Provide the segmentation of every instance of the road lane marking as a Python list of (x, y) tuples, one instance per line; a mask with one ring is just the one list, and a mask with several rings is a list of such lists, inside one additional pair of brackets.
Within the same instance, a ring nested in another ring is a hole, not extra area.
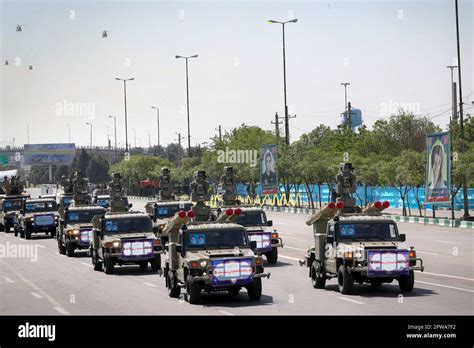
[(158, 286), (154, 284), (146, 282), (142, 283), (148, 286), (157, 288)]
[(428, 252), (416, 250), (416, 252), (422, 254), (426, 254), (431, 255), (438, 256), (441, 254)]
[(292, 249), (300, 251), (305, 251), (306, 253), (307, 249), (298, 248), (289, 246), (287, 246), (285, 245), (284, 248)]
[(7, 277), (3, 277), (6, 282), (9, 283), (13, 283), (15, 282), (11, 279)]
[(218, 312), (225, 315), (230, 316), (235, 316), (235, 314), (229, 312), (224, 310), (219, 310)]
[(449, 241), (443, 240), (435, 240), (435, 241), (443, 243), (449, 243), (456, 244), (460, 244), (460, 242)]
[(300, 259), (287, 256), (279, 254), (279, 257), (286, 259), (292, 260), (298, 262)]
[(430, 285), (447, 288), (452, 289), (469, 292), (474, 293), (474, 290), (467, 289), (456, 287), (449, 286), (435, 283), (425, 282), (416, 280), (415, 282), (418, 283)]
[(32, 295), (37, 298), (40, 299), (44, 297), (42, 296), (36, 292), (31, 292), (31, 296)]
[(449, 275), (434, 273), (427, 272), (423, 272), (419, 274), (424, 274), (438, 276), (451, 278), (464, 280), (473, 281), (474, 281), (474, 279), (470, 278), (463, 277), (457, 276)]
[(61, 314), (67, 315), (69, 314), (64, 308), (60, 306), (57, 306), (52, 308), (54, 309)]
[(83, 262), (81, 262), (82, 265), (92, 268), (93, 266), (90, 264)]
[(35, 290), (45, 298), (55, 307), (52, 307), (58, 311), (59, 311), (60, 309), (63, 314), (69, 314), (61, 305), (43, 290), (35, 284), (29, 280), (7, 263), (3, 261), (3, 264), (7, 266), (10, 270), (12, 272), (19, 278)]
[(352, 299), (345, 297), (339, 296), (338, 298), (343, 300), (357, 304), (366, 304), (366, 303)]

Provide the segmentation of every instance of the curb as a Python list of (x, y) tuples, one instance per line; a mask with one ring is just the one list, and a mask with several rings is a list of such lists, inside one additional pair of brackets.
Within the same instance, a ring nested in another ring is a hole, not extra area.
[[(406, 216), (394, 215), (390, 214), (389, 217), (394, 220), (398, 222), (415, 223), (422, 224), (435, 225), (445, 227), (454, 227), (470, 229), (474, 229), (474, 222), (468, 221), (461, 221), (456, 219), (453, 226), (452, 220), (445, 218), (426, 218), (420, 217)], [(309, 215), (314, 213), (317, 209), (305, 208), (282, 207), (268, 206), (262, 206), (262, 209), (266, 211), (277, 212), (282, 212), (298, 214), (305, 214)]]

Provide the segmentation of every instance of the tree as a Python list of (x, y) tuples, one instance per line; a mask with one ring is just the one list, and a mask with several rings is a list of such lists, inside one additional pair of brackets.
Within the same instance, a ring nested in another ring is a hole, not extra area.
[(109, 169), (109, 165), (108, 161), (99, 155), (91, 155), (89, 161), (88, 166), (85, 173), (91, 183), (98, 184), (107, 182), (110, 180), (110, 176), (108, 174)]

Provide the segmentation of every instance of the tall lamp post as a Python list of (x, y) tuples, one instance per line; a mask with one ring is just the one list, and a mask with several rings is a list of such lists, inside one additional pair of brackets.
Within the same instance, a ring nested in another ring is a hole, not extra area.
[[(457, 68), (457, 66), (455, 65), (449, 65), (445, 67), (448, 68), (449, 68), (451, 73), (451, 80), (452, 100), (452, 113), (451, 120), (453, 121), (455, 120), (457, 116), (456, 103), (456, 87), (454, 81), (454, 74), (453, 70)], [(450, 121), (450, 127), (452, 127), (452, 123)]]
[(351, 84), (348, 82), (344, 82), (340, 84), (344, 86), (345, 100), (345, 110), (347, 113), (348, 108), (347, 97), (347, 86)]
[(285, 122), (285, 144), (288, 146), (290, 142), (289, 137), (289, 118), (287, 101), (286, 74), (286, 60), (285, 37), (285, 24), (290, 23), (296, 23), (298, 19), (294, 19), (284, 22), (282, 22), (273, 20), (269, 20), (268, 23), (273, 24), (280, 24), (282, 25), (283, 47), (283, 67), (284, 89), (284, 108), (285, 114), (284, 118)]
[(151, 108), (156, 110), (157, 112), (157, 145), (159, 149), (160, 143), (160, 129), (159, 112), (159, 108), (154, 106), (151, 106)]
[(114, 78), (119, 81), (123, 81), (124, 87), (124, 100), (125, 120), (125, 144), (126, 152), (128, 152), (128, 131), (127, 112), (127, 106), (126, 87), (126, 82), (129, 81), (133, 81), (134, 79), (135, 78), (124, 79), (118, 78)]
[(179, 58), (185, 59), (186, 63), (186, 83), (187, 103), (187, 121), (188, 141), (188, 156), (191, 156), (191, 145), (190, 126), (189, 105), (189, 93), (188, 72), (188, 59), (192, 58), (196, 58), (199, 56), (197, 55), (189, 56), (185, 57), (185, 56), (176, 55), (175, 58), (177, 59), (181, 59)]

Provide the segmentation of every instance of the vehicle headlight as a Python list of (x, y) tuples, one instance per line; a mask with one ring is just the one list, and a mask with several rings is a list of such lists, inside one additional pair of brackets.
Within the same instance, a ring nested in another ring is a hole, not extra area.
[(344, 259), (347, 259), (352, 260), (353, 258), (353, 252), (351, 251), (347, 251), (349, 252), (345, 252), (344, 255)]
[(68, 230), (68, 234), (71, 235), (78, 236), (80, 233), (78, 229), (70, 229), (72, 230)]
[(120, 241), (113, 241), (112, 245), (113, 245), (114, 248), (116, 248), (120, 247), (121, 243)]
[(359, 259), (363, 257), (363, 254), (360, 252), (358, 252), (354, 254), (354, 258)]
[(207, 260), (201, 260), (199, 264), (201, 268), (203, 268), (207, 267), (208, 264)]

